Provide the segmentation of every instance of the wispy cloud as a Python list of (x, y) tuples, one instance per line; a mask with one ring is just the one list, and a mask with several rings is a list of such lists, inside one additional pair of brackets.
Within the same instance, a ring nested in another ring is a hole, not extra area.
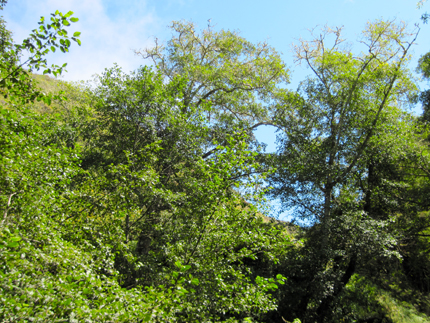
[(28, 35), (31, 30), (37, 27), (37, 22), (41, 15), (46, 17), (56, 10), (66, 13), (70, 10), (81, 20), (68, 29), (69, 33), (77, 30), (81, 32), (82, 47), (74, 43), (67, 54), (57, 53), (49, 55), (48, 61), (57, 64), (68, 62), (68, 68), (64, 78), (68, 80), (81, 80), (90, 79), (93, 74), (102, 72), (104, 68), (112, 66), (115, 62), (126, 71), (132, 70), (145, 63), (142, 59), (134, 55), (133, 49), (143, 48), (151, 45), (153, 36), (165, 27), (163, 22), (158, 18), (153, 9), (149, 8), (145, 2), (135, 0), (123, 2), (108, 0), (50, 0), (41, 2), (32, 0), (17, 0), (9, 2), (3, 13), (8, 24), (8, 28), (13, 30), (15, 39), (19, 41)]

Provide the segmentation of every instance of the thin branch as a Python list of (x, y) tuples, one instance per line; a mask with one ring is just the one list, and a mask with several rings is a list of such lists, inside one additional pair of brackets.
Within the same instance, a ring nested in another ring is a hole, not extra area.
[(12, 197), (18, 193), (22, 192), (20, 191), (10, 194), (7, 205), (7, 207), (4, 214), (3, 219), (1, 223), (1, 225), (3, 225), (7, 217), (7, 212), (9, 211), (12, 198)]

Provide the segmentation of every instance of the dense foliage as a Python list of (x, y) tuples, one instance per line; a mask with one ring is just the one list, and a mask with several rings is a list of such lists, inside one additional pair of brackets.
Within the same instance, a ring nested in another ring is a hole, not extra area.
[[(72, 40), (80, 44), (79, 31), (69, 38), (66, 27), (78, 19), (56, 11), (49, 21), (42, 18), (39, 27), (21, 44), (15, 44), (5, 22), (0, 20), (0, 90), (2, 95), (0, 119), (0, 321), (6, 322), (419, 322), (430, 320), (429, 226), (430, 152), (428, 145), (428, 90), (419, 94), (413, 75), (406, 67), (417, 33), (402, 23), (379, 21), (368, 24), (360, 41), (368, 49), (359, 55), (344, 45), (340, 29), (325, 28), (310, 40), (302, 40), (295, 48), (297, 61), (308, 65), (314, 74), (302, 82), (297, 91), (287, 90), (288, 72), (277, 51), (266, 44), (253, 44), (231, 31), (214, 31), (211, 26), (199, 33), (192, 23), (173, 22), (173, 39), (138, 54), (153, 60), (153, 68), (143, 67), (126, 74), (118, 65), (107, 69), (92, 84), (63, 82), (30, 72), (42, 69), (44, 74), (60, 74), (65, 66), (49, 66), (45, 57), (50, 50), (67, 52)], [(278, 153), (265, 153), (251, 131), (262, 125), (272, 125), (278, 128)], [(301, 220), (301, 226), (266, 217), (267, 197), (281, 198), (283, 207)], [(419, 96), (425, 111), (419, 119), (405, 111)], [(419, 72), (429, 78), (428, 53), (420, 59)], [(29, 60), (21, 61), (23, 51), (29, 51)]]

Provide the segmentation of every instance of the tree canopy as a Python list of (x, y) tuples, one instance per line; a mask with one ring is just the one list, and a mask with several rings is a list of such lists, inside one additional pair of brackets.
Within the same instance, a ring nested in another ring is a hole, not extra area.
[[(172, 39), (135, 52), (154, 63), (126, 73), (117, 65), (106, 69), (91, 85), (53, 80), (45, 74), (60, 75), (66, 66), (49, 65), (45, 55), (58, 49), (66, 54), (74, 40), (80, 46), (79, 31), (69, 36), (66, 28), (78, 18), (57, 11), (44, 19), (22, 44), (16, 44), (3, 19), (0, 23), (0, 92), (0, 321), (5, 322), (423, 322), (430, 320), (429, 226), (430, 151), (428, 145), (428, 91), (419, 93), (414, 73), (407, 67), (418, 31), (401, 22), (380, 20), (368, 23), (356, 45), (362, 51), (354, 51), (342, 37), (342, 27), (314, 29), (309, 39), (301, 39), (294, 47), (296, 62), (308, 66), (312, 74), (294, 91), (288, 88), (289, 72), (279, 53), (265, 43), (253, 44), (235, 32), (208, 27), (199, 32), (191, 22), (172, 22)], [(269, 124), (278, 128), (277, 153), (265, 153), (251, 133), (254, 128)], [(280, 198), (283, 208), (302, 221), (297, 224), (269, 217), (267, 199)], [(420, 58), (417, 72), (429, 79), (428, 53)], [(419, 118), (406, 110), (420, 99), (424, 106), (424, 114)], [(20, 61), (26, 50), (28, 59)]]

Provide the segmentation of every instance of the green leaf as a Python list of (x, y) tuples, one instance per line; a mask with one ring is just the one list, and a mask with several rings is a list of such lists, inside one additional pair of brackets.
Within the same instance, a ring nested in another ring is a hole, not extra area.
[(81, 33), (82, 32), (77, 31), (72, 35), (75, 37), (79, 37)]
[(8, 242), (8, 247), (13, 248), (20, 246), (19, 245), (19, 243), (17, 242), (10, 242), (9, 244)]
[(148, 313), (144, 315), (142, 320), (144, 321), (142, 322), (150, 322), (152, 317), (152, 313)]
[(70, 20), (70, 21), (75, 22), (79, 21), (79, 19), (78, 18), (72, 17)]
[(181, 270), (181, 271), (185, 271), (184, 272), (189, 270), (191, 267), (190, 265), (186, 265), (182, 267)]
[[(45, 104), (50, 105), (51, 105), (52, 101), (51, 103), (51, 96), (43, 96), (42, 99), (43, 100)], [(56, 76), (55, 74), (57, 73), (54, 72), (53, 74)]]

